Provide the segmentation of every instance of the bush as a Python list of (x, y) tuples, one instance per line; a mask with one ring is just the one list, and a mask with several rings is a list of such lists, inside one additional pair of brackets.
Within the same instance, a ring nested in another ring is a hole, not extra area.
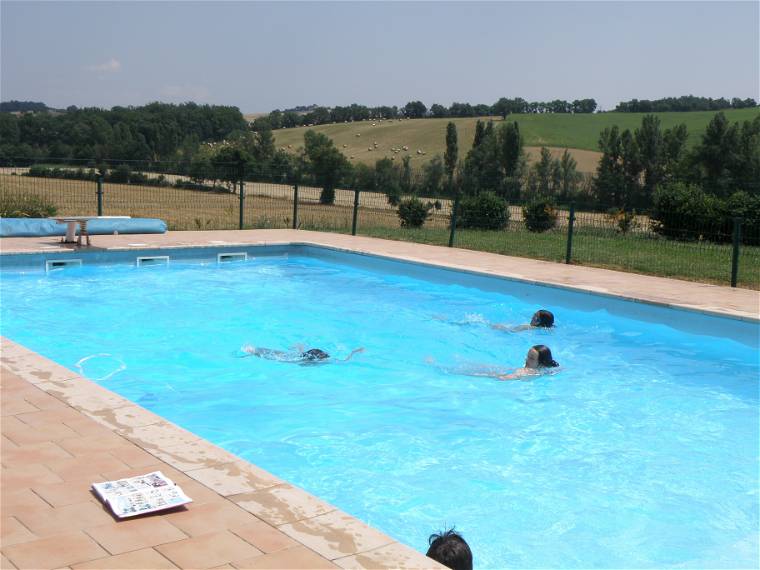
[(607, 215), (611, 222), (617, 226), (618, 231), (624, 234), (637, 226), (635, 210), (629, 211), (617, 208), (611, 208), (607, 211)]
[(457, 226), (463, 228), (495, 230), (500, 230), (505, 228), (509, 220), (510, 215), (508, 206), (505, 200), (488, 191), (475, 196), (470, 196), (466, 197), (460, 202), (457, 214)]
[(330, 205), (334, 204), (335, 200), (335, 189), (330, 187), (324, 187), (321, 192), (319, 199), (320, 203), (326, 205)]
[(111, 170), (108, 177), (108, 181), (114, 183), (129, 183), (131, 174), (131, 170), (129, 166), (122, 164)]
[(526, 226), (529, 231), (541, 233), (549, 230), (555, 227), (557, 219), (557, 213), (553, 203), (545, 199), (539, 199), (529, 203), (523, 207), (522, 211)]
[(3, 196), (0, 200), (0, 217), (9, 218), (43, 218), (55, 216), (57, 212), (56, 206), (35, 196), (14, 197), (12, 196)]
[(726, 204), (716, 196), (704, 192), (700, 186), (679, 182), (658, 187), (653, 194), (653, 208), (650, 216), (653, 230), (657, 233), (666, 237), (685, 240), (694, 239), (706, 239), (714, 241), (729, 241), (731, 235), (730, 226), (726, 227)]
[(731, 195), (726, 201), (726, 213), (728, 217), (726, 221), (726, 225), (730, 225), (731, 231), (733, 231), (733, 218), (738, 217), (742, 218), (741, 230), (742, 242), (746, 244), (755, 245), (760, 245), (760, 196), (754, 196), (742, 191), (740, 191)]
[(398, 215), (401, 221), (401, 226), (408, 228), (419, 228), (423, 226), (425, 222), (430, 216), (430, 211), (434, 205), (430, 203), (424, 203), (414, 196), (410, 198), (401, 200), (398, 206)]
[(34, 165), (29, 168), (27, 175), (34, 177), (51, 177), (51, 171), (50, 169), (40, 165)]

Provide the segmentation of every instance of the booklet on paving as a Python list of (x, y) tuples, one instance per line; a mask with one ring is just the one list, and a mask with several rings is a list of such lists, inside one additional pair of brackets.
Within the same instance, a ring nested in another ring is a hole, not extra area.
[(96, 493), (111, 509), (117, 517), (124, 518), (172, 508), (192, 502), (190, 498), (175, 484), (158, 470), (141, 476), (118, 480), (92, 484), (92, 488)]

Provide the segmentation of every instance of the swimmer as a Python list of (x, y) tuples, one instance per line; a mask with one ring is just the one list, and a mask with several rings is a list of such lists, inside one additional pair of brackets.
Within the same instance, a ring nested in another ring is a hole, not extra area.
[(526, 356), (525, 366), (516, 370), (510, 374), (495, 376), (500, 380), (509, 380), (518, 379), (525, 376), (539, 375), (546, 372), (546, 369), (559, 367), (559, 365), (553, 358), (550, 349), (544, 345), (534, 345), (528, 352)]
[[(559, 365), (552, 357), (551, 351), (546, 345), (536, 345), (530, 348), (526, 356), (525, 366), (521, 368), (516, 369), (510, 373), (506, 373), (499, 369), (479, 367), (474, 370), (470, 368), (446, 369), (442, 369), (452, 373), (470, 376), (494, 378), (498, 380), (515, 380), (523, 378), (527, 376), (535, 376), (550, 373), (549, 369), (559, 367)], [(435, 363), (432, 359), (428, 357), (427, 361), (430, 365)]]
[(539, 328), (552, 328), (554, 325), (554, 317), (553, 313), (547, 310), (541, 309), (534, 313), (529, 324), (513, 326), (501, 324), (488, 323), (490, 327), (495, 330), (501, 330), (509, 332), (517, 332)]
[(265, 359), (304, 365), (323, 363), (327, 362), (331, 360), (344, 362), (349, 360), (356, 354), (364, 351), (364, 347), (353, 350), (346, 358), (341, 359), (333, 358), (323, 350), (316, 348), (304, 351), (288, 352), (274, 349), (255, 347), (246, 344), (241, 350), (246, 353), (243, 357), (254, 356)]

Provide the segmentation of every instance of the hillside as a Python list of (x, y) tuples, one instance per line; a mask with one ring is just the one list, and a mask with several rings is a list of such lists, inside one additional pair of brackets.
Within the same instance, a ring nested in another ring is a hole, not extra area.
[[(414, 167), (419, 167), (437, 154), (443, 155), (446, 125), (450, 120), (458, 126), (460, 157), (464, 157), (473, 142), (476, 118), (456, 118), (452, 119), (423, 119), (372, 121), (332, 124), (275, 130), (276, 145), (292, 151), (303, 145), (303, 133), (310, 128), (328, 135), (347, 157), (353, 157), (351, 161), (372, 164), (380, 158), (396, 156), (399, 161), (403, 155), (410, 154)], [(540, 146), (549, 146), (556, 155), (568, 147), (578, 163), (578, 169), (583, 172), (593, 172), (600, 155), (597, 151), (597, 141), (601, 130), (616, 124), (622, 129), (634, 129), (640, 125), (643, 114), (635, 113), (512, 115), (508, 120), (517, 121), (520, 126), (530, 159), (536, 155)], [(696, 144), (705, 127), (715, 114), (714, 112), (655, 113), (661, 118), (663, 129), (685, 122), (690, 134), (688, 145)], [(731, 121), (751, 120), (760, 113), (757, 108), (723, 111)], [(390, 149), (406, 146), (410, 149), (394, 154)], [(492, 118), (498, 123), (502, 118)], [(426, 154), (418, 154), (418, 149)]]

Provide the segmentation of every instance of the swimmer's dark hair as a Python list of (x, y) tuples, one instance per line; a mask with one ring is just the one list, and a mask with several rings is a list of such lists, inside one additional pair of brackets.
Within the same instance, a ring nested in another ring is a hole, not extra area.
[(429, 546), (426, 556), (436, 561), (453, 570), (472, 570), (473, 566), (472, 553), (468, 545), (461, 535), (453, 529), (434, 534), (429, 537)]
[(330, 355), (320, 349), (311, 349), (305, 352), (301, 355), (307, 360), (323, 360), (329, 358)]
[(530, 324), (534, 327), (549, 328), (553, 327), (554, 323), (554, 317), (553, 313), (547, 310), (541, 309), (536, 312), (533, 316)]
[(547, 346), (543, 345), (535, 345), (531, 348), (538, 353), (538, 362), (539, 366), (544, 367), (557, 367), (560, 365), (553, 359), (551, 351)]

